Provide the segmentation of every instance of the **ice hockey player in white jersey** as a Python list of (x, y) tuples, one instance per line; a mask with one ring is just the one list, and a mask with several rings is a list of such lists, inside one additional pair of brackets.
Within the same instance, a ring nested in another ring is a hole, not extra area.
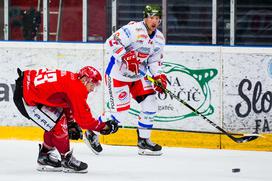
[[(127, 113), (130, 107), (131, 97), (139, 103), (141, 107), (141, 111), (139, 115), (137, 132), (138, 134), (138, 145), (140, 155), (162, 155), (161, 151), (162, 147), (158, 144), (151, 142), (150, 138), (153, 121), (158, 109), (156, 98), (156, 91), (163, 93), (163, 90), (159, 87), (155, 86), (145, 78), (145, 74), (148, 72), (152, 75), (154, 79), (160, 82), (166, 89), (166, 76), (162, 71), (163, 48), (165, 44), (165, 40), (163, 34), (157, 29), (161, 22), (161, 18), (162, 14), (160, 6), (153, 4), (145, 5), (144, 14), (144, 20), (139, 22), (132, 22), (122, 27), (110, 36), (105, 43), (107, 50), (111, 56), (106, 71), (106, 81), (110, 98), (110, 105), (111, 113), (121, 122), (127, 118)], [(85, 135), (93, 146), (97, 148), (96, 153), (102, 151), (100, 143), (98, 145), (97, 137), (93, 138), (94, 133), (87, 131)]]

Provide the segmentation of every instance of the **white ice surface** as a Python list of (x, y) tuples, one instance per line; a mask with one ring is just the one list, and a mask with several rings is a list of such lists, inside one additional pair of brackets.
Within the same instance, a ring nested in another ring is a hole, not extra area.
[[(84, 174), (75, 174), (59, 172), (53, 173), (36, 171), (36, 161), (38, 150), (38, 142), (28, 141), (6, 140), (0, 140), (0, 181), (92, 181), (140, 181), (144, 180), (149, 181), (165, 180), (166, 181), (272, 181), (272, 152), (240, 151), (203, 149), (174, 148), (164, 147), (162, 156), (141, 156), (137, 155), (137, 147), (113, 146), (103, 145), (104, 150), (101, 155), (94, 155), (84, 143), (71, 143), (74, 150), (74, 156), (78, 159), (88, 163), (88, 173)], [(240, 168), (242, 172), (236, 173), (232, 173), (232, 168)]]

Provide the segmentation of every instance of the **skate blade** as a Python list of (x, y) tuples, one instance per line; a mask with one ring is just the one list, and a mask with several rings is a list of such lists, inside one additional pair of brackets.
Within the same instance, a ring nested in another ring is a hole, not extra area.
[(154, 156), (158, 156), (162, 155), (161, 149), (160, 151), (153, 151), (146, 149), (139, 149), (138, 152), (139, 155)]
[(86, 169), (83, 170), (77, 171), (73, 169), (67, 168), (63, 168), (62, 171), (66, 173), (86, 173), (89, 171)]
[(96, 150), (92, 148), (91, 144), (87, 138), (86, 137), (84, 133), (83, 135), (83, 140), (87, 146), (91, 149), (94, 154), (98, 155), (102, 152), (97, 152)]
[(37, 170), (37, 171), (44, 172), (61, 172), (62, 171), (62, 167), (54, 167), (47, 165), (38, 165)]

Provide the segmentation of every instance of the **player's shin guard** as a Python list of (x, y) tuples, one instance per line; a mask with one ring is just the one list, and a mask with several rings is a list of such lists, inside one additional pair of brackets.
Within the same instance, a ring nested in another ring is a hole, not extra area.
[(139, 149), (138, 154), (141, 155), (151, 155), (158, 156), (162, 154), (161, 149), (162, 151), (162, 147), (159, 144), (153, 143), (150, 139), (151, 130), (149, 129), (153, 127), (153, 121), (155, 112), (141, 112), (140, 117), (138, 124), (138, 128), (137, 132), (138, 136), (138, 143), (137, 145)]
[(46, 148), (40, 144), (39, 145), (39, 153), (37, 161), (38, 165), (37, 170), (40, 171), (44, 171), (55, 172), (62, 171), (62, 168), (60, 160), (59, 160), (57, 155), (54, 153), (52, 152), (55, 150), (51, 149), (51, 150)]

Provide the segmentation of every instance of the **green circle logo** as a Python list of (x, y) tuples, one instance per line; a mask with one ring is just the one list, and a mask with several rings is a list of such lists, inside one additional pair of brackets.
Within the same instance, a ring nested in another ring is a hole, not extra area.
[[(183, 100), (200, 112), (205, 116), (210, 115), (214, 113), (214, 108), (211, 104), (211, 91), (208, 83), (217, 75), (218, 71), (215, 69), (190, 69), (182, 65), (168, 62), (163, 62), (163, 68), (164, 72), (167, 76), (167, 81), (168, 83), (167, 88), (176, 95)], [(198, 116), (181, 103), (169, 95), (157, 93), (157, 97), (159, 105), (158, 107), (159, 111), (155, 117), (155, 121), (160, 122), (170, 122), (179, 121), (188, 118)], [(140, 111), (132, 107), (129, 111), (130, 114), (137, 116), (140, 112)]]

